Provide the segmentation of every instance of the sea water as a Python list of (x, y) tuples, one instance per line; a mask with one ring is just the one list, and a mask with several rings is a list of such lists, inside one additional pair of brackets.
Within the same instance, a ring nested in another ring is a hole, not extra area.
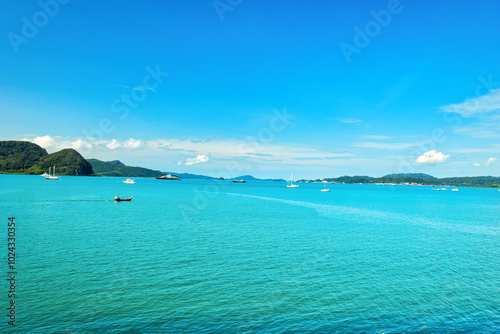
[[(38, 176), (0, 175), (0, 246), (2, 250), (0, 295), (0, 332), (35, 333), (288, 333), (315, 332), (386, 333), (434, 333), (438, 332), (499, 333), (500, 326), (500, 192), (495, 189), (460, 188), (458, 192), (433, 190), (429, 187), (328, 184), (332, 192), (320, 192), (324, 184), (300, 184), (300, 188), (287, 188), (284, 182), (250, 181), (244, 184), (227, 181), (195, 180), (175, 181), (137, 178), (133, 185), (123, 183), (124, 178), (84, 177), (63, 177), (54, 182)], [(15, 328), (9, 324), (8, 228), (9, 217), (15, 217)], [(113, 202), (115, 196), (133, 197), (131, 202)]]

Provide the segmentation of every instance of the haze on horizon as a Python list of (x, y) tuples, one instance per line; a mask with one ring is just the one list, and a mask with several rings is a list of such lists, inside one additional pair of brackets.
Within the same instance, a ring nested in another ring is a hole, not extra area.
[(30, 140), (52, 152), (71, 146), (87, 158), (121, 161), (128, 165), (161, 170), (218, 176), (231, 172), (233, 176), (248, 174), (262, 178), (288, 178), (293, 170), (295, 179), (360, 175), (379, 176), (399, 172), (426, 173), (437, 177), (500, 175), (500, 82), (499, 3), (491, 0), (478, 2), (458, 1), (431, 2), (400, 0), (361, 2), (298, 1), (272, 2), (213, 0), (193, 3), (184, 1), (102, 2), (95, 1), (32, 0), (21, 2), (4, 2), (0, 15), (2, 42), (0, 82), (1, 140)]

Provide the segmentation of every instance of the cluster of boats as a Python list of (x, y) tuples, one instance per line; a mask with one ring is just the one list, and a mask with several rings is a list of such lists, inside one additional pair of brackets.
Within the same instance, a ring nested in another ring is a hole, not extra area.
[[(156, 177), (156, 179), (163, 180), (181, 180), (181, 178), (175, 175), (169, 174), (167, 174), (160, 177)], [(128, 198), (124, 198), (121, 196), (116, 196), (114, 199), (115, 202), (128, 202), (132, 200), (132, 197)], [(122, 181), (123, 183), (128, 184), (135, 184), (135, 180), (133, 179), (127, 178), (126, 180)]]
[[(300, 186), (297, 184), (293, 184), (293, 172), (291, 175), (290, 184), (287, 184), (287, 188), (297, 188)], [(324, 185), (324, 188), (320, 190), (322, 191), (320, 192), (330, 192), (331, 189), (330, 188), (326, 188), (326, 181), (323, 181)]]
[[(168, 174), (160, 177), (156, 177), (156, 179), (163, 180), (180, 180), (181, 178), (175, 175)], [(293, 183), (293, 172), (291, 175), (290, 184), (287, 184), (286, 188), (299, 188), (299, 185)], [(116, 197), (113, 199), (117, 202), (127, 201), (131, 201), (133, 197), (127, 198), (120, 197)], [(135, 184), (135, 180), (133, 179), (127, 179), (121, 182), (128, 184)], [(321, 188), (321, 192), (330, 192), (331, 188), (326, 188), (326, 181), (324, 181), (324, 186), (322, 190)], [(234, 183), (246, 183), (246, 180), (240, 179), (236, 179), (231, 181)]]
[[(433, 191), (444, 191), (448, 189), (444, 187), (442, 188), (433, 188)], [(451, 191), (459, 191), (459, 190), (458, 188), (455, 188), (451, 189)]]

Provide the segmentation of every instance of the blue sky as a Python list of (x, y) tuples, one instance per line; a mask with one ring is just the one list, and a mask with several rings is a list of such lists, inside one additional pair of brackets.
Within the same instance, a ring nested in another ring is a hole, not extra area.
[(356, 174), (376, 176), (398, 172), (422, 172), (437, 176), (500, 175), (500, 90), (500, 30), (497, 17), (500, 7), (497, 1), (308, 1), (254, 1), (242, 0), (198, 1), (111, 1), (43, 0), (3, 3), (0, 13), (0, 119), (2, 140), (31, 140), (53, 152), (65, 147), (74, 147), (85, 157), (106, 160), (121, 159), (124, 163), (168, 171), (234, 176), (242, 174), (286, 178), (293, 170), (295, 178), (314, 178)]

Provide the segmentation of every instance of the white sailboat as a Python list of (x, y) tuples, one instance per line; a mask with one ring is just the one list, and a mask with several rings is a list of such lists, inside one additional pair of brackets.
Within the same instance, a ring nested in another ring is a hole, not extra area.
[(293, 184), (293, 173), (292, 171), (291, 176), (290, 185), (287, 185), (287, 188), (298, 188), (299, 186), (300, 185)]
[(57, 180), (60, 178), (55, 176), (55, 165), (53, 168), (53, 175), (51, 175), (51, 169), (49, 166), (49, 173), (47, 177), (46, 175), (46, 179), (49, 180)]
[(330, 192), (330, 188), (326, 188), (326, 182), (324, 182), (324, 188), (320, 190), (323, 192)]

